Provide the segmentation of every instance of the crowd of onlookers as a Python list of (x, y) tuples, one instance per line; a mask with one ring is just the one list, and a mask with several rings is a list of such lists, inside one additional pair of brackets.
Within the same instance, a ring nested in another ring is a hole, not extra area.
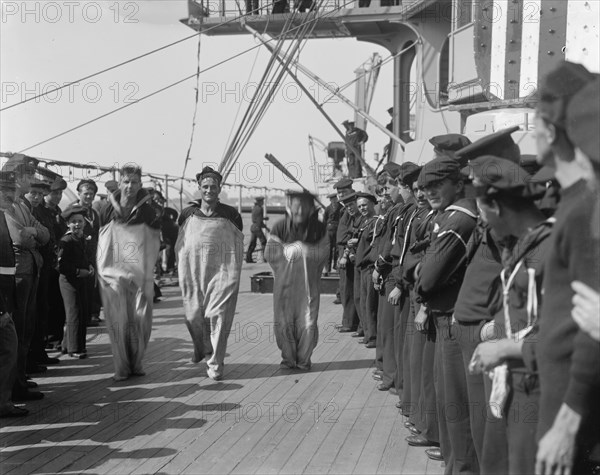
[[(501, 130), (473, 142), (459, 133), (433, 137), (434, 157), (421, 167), (407, 159), (401, 164), (388, 162), (377, 177), (377, 195), (354, 191), (352, 178), (340, 179), (324, 216), (332, 252), (326, 270), (338, 269), (343, 317), (337, 331), (357, 337), (359, 343), (375, 350), (377, 389), (398, 395), (397, 407), (406, 418), (407, 444), (426, 448), (428, 458), (445, 462), (446, 473), (542, 473), (599, 473), (600, 461), (600, 215), (599, 78), (580, 65), (564, 62), (541, 81), (535, 97), (537, 160), (527, 160), (511, 136), (519, 127)], [(35, 179), (37, 162), (28, 156), (14, 155), (4, 164), (0, 179), (0, 417), (26, 416), (27, 410), (13, 403), (43, 398), (30, 377), (61, 361), (47, 353), (58, 350), (72, 358), (86, 358), (85, 328), (98, 323), (101, 305), (96, 278), (96, 253), (106, 204), (94, 201), (99, 187), (88, 178), (77, 183), (78, 200), (63, 210), (58, 207), (67, 184), (59, 175), (44, 181)], [(177, 212), (165, 207), (161, 194), (151, 190), (166, 257), (156, 270), (174, 271)], [(262, 208), (256, 205), (253, 234), (263, 234)], [(114, 201), (120, 183), (107, 182), (107, 202)], [(219, 190), (222, 177), (211, 168), (202, 172), (217, 180)], [(202, 199), (187, 210), (202, 216)]]
[[(0, 315), (0, 417), (15, 417), (27, 415), (27, 410), (13, 403), (42, 399), (44, 395), (30, 376), (46, 372), (48, 366), (60, 364), (59, 353), (69, 358), (81, 359), (87, 357), (86, 332), (89, 327), (99, 326), (102, 306), (96, 272), (96, 258), (100, 228), (107, 222), (102, 212), (119, 188), (120, 182), (112, 180), (105, 183), (107, 194), (96, 200), (99, 185), (92, 179), (82, 179), (77, 185), (78, 200), (68, 204), (63, 211), (60, 206), (67, 183), (62, 177), (46, 169), (38, 169), (37, 159), (16, 153), (5, 162), (0, 173)], [(177, 212), (165, 206), (165, 201), (159, 190), (146, 189), (152, 197), (151, 204), (161, 225), (161, 240), (163, 249), (156, 266), (155, 275), (159, 278), (165, 272), (173, 274), (175, 265), (175, 243), (178, 235)], [(155, 302), (160, 298), (160, 288), (155, 284)]]
[(420, 167), (407, 156), (402, 164), (387, 163), (378, 177), (379, 204), (373, 194), (356, 192), (348, 177), (337, 182), (325, 215), (331, 245), (329, 269), (336, 267), (340, 273), (340, 294), (334, 303), (342, 303), (343, 317), (337, 331), (350, 334), (375, 352), (377, 366), (373, 373), (378, 389), (398, 395), (397, 407), (406, 418), (407, 444), (425, 448), (428, 458), (445, 462), (445, 473), (543, 474), (560, 473), (600, 473), (600, 314), (598, 293), (600, 289), (599, 122), (599, 79), (579, 64), (563, 63), (543, 80), (531, 102), (536, 104), (535, 131), (537, 160), (526, 159), (511, 136), (519, 127), (500, 130), (473, 143), (464, 135), (450, 134), (431, 138), (435, 157)]

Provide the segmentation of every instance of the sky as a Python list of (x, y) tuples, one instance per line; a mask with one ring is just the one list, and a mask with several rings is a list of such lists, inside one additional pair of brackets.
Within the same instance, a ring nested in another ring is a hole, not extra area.
[[(41, 2), (2, 0), (2, 16), (0, 26), (0, 77), (3, 108), (39, 93), (81, 78), (193, 34), (193, 30), (180, 23), (187, 15), (187, 2), (178, 0), (114, 1), (110, 0)], [(191, 136), (196, 84), (193, 78), (166, 91), (54, 140), (29, 149), (24, 153), (43, 158), (111, 166), (131, 162), (139, 163), (148, 172), (181, 176)], [(194, 73), (197, 59), (197, 39), (192, 39), (47, 96), (0, 112), (0, 152), (17, 152), (124, 105)], [(286, 76), (282, 87), (242, 155), (228, 182), (276, 188), (294, 187), (280, 172), (266, 164), (265, 153), (273, 153), (308, 189), (315, 189), (314, 176), (310, 169), (308, 135), (325, 142), (340, 140), (336, 133), (290, 77)], [(186, 176), (192, 178), (205, 164), (219, 165), (238, 111), (244, 111), (269, 57), (266, 48), (258, 48), (238, 58), (201, 74), (200, 97), (191, 157)], [(390, 53), (379, 46), (350, 39), (315, 39), (307, 42), (300, 56), (300, 62), (326, 81), (342, 85), (355, 78), (354, 71), (376, 51), (385, 59)], [(200, 68), (209, 67), (257, 44), (249, 35), (213, 37), (201, 37)], [(383, 125), (389, 121), (387, 110), (392, 104), (392, 61), (382, 67), (370, 114)], [(372, 127), (367, 127), (370, 137), (366, 145), (366, 157), (373, 164), (373, 153), (381, 153), (389, 138)], [(336, 123), (355, 117), (353, 110), (337, 99), (324, 108)], [(304, 83), (321, 102), (329, 94), (305, 77)], [(73, 180), (78, 180), (84, 172), (61, 170)], [(325, 153), (316, 148), (317, 159), (325, 164)], [(354, 99), (354, 86), (346, 90), (347, 98)], [(243, 194), (256, 195), (251, 189)]]

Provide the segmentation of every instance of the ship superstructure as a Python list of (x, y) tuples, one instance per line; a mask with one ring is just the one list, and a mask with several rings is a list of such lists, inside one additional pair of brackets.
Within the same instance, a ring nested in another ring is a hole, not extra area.
[[(600, 8), (599, 1), (515, 0), (474, 1), (470, 0), (415, 1), (381, 0), (325, 0), (316, 11), (297, 12), (306, 0), (285, 5), (284, 13), (273, 13), (273, 4), (262, 0), (252, 6), (250, 0), (244, 3), (234, 0), (189, 0), (189, 16), (185, 24), (208, 35), (225, 35), (248, 34), (245, 24), (274, 38), (281, 35), (285, 25), (298, 25), (313, 21), (310, 38), (351, 37), (383, 46), (394, 56), (393, 83), (393, 132), (407, 147), (395, 146), (390, 156), (396, 161), (402, 161), (409, 153), (412, 161), (422, 162), (431, 157), (426, 140), (435, 135), (459, 131), (470, 136), (484, 135), (507, 126), (520, 125), (520, 147), (525, 154), (534, 153), (533, 143), (528, 133), (532, 127), (532, 112), (528, 100), (535, 91), (539, 79), (564, 59), (581, 63), (594, 72), (600, 71), (598, 27)], [(256, 10), (246, 15), (251, 6)]]

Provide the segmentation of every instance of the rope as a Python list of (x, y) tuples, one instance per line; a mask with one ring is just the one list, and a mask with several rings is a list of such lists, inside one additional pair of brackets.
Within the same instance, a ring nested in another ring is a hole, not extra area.
[[(307, 35), (312, 33), (321, 17), (315, 17), (314, 22), (305, 22), (306, 26), (299, 31), (291, 41), (288, 51), (285, 55), (286, 59), (284, 64), (279, 57), (279, 52), (282, 41), (281, 38), (287, 38), (288, 21), (284, 27), (287, 35), (280, 35), (280, 39), (271, 56), (271, 59), (263, 77), (266, 77), (273, 67), (273, 59), (277, 60), (277, 66), (276, 70), (277, 77), (274, 81), (275, 87), (271, 87), (266, 93), (264, 89), (257, 90), (255, 96), (266, 97), (266, 99), (256, 103), (254, 108), (252, 103), (247, 110), (243, 120), (239, 127), (234, 140), (230, 145), (228, 154), (225, 154), (220, 168), (225, 171), (224, 177), (228, 176), (244, 148), (264, 116), (270, 104), (270, 98), (281, 88), (281, 79), (286, 72), (287, 68), (294, 58), (303, 48), (303, 42)], [(321, 7), (323, 0), (321, 0), (317, 8)], [(290, 15), (289, 22), (293, 19), (294, 15)], [(248, 123), (244, 120), (249, 116)], [(260, 85), (265, 84), (262, 80)], [(245, 129), (244, 126), (249, 123)]]
[[(198, 110), (199, 100), (200, 78), (200, 73), (201, 45), (201, 41), (202, 35), (198, 35), (197, 58), (197, 68), (196, 79), (195, 102), (193, 115), (192, 120), (192, 124), (190, 136), (190, 140), (186, 156), (183, 167), (182, 176), (185, 176), (186, 169), (189, 161), (194, 139), (196, 124), (196, 119)], [(182, 203), (183, 187), (183, 180), (180, 187), (180, 206), (183, 207)]]
[[(194, 34), (137, 56), (81, 78), (58, 87), (47, 91), (40, 94), (10, 105), (0, 109), (0, 112), (4, 111), (44, 96), (58, 91), (107, 72), (128, 64), (183, 42), (201, 35), (202, 31)], [(250, 15), (246, 13), (209, 28), (204, 31), (204, 34), (212, 30), (232, 22), (236, 21), (245, 16)], [(273, 5), (273, 2), (262, 7), (260, 9), (268, 8)]]
[[(284, 34), (280, 35), (279, 40), (271, 57), (252, 100), (239, 126), (235, 136), (224, 155), (219, 169), (225, 172), (224, 177), (228, 176), (243, 150), (265, 114), (270, 104), (270, 100), (281, 86), (281, 80), (286, 70), (278, 63), (278, 54), (289, 31), (289, 27), (295, 16), (294, 12), (287, 19), (283, 29)], [(292, 51), (290, 56), (295, 56), (299, 50), (302, 41), (306, 36), (312, 22), (305, 22), (304, 26), (294, 35), (288, 47), (288, 52)], [(272, 73), (274, 78), (269, 84), (267, 80)], [(317, 18), (312, 23), (312, 30), (316, 26)], [(276, 86), (268, 86), (272, 83)]]
[[(20, 150), (18, 153), (21, 153), (61, 137), (88, 125), (111, 115), (143, 101), (180, 84), (197, 76), (197, 72), (193, 74), (166, 86), (138, 99), (108, 112), (53, 136)], [(226, 59), (212, 65), (200, 71), (201, 74), (228, 62), (253, 50), (260, 48), (261, 44), (258, 44)], [(307, 23), (314, 22), (314, 18), (291, 29), (290, 31), (296, 30)], [(324, 14), (323, 16), (333, 13), (337, 10), (343, 8), (344, 5), (339, 7)], [(272, 39), (281, 37), (281, 35)]]

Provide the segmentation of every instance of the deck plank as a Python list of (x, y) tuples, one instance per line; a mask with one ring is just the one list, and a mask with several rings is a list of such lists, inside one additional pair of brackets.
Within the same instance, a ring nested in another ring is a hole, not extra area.
[(163, 287), (164, 300), (155, 307), (152, 336), (145, 360), (146, 376), (115, 383), (110, 378), (113, 370), (108, 336), (103, 327), (88, 330), (88, 360), (69, 360), (63, 356), (61, 363), (36, 379), (46, 398), (28, 405), (31, 415), (21, 420), (3, 420), (0, 429), (0, 469), (3, 474), (56, 473), (166, 473), (425, 473), (437, 475), (443, 472), (439, 463), (429, 462), (421, 449), (407, 448), (403, 419), (394, 405), (397, 398), (376, 390), (370, 369), (374, 366), (374, 351), (366, 349), (347, 334), (339, 334), (333, 326), (341, 320), (341, 306), (333, 305), (331, 295), (322, 296), (319, 323), (320, 336), (310, 373), (279, 369), (280, 354), (274, 338), (272, 296), (249, 293), (250, 273), (266, 270), (264, 263), (244, 268), (238, 307), (228, 345), (225, 380), (217, 383), (207, 378), (204, 363), (190, 363), (193, 349), (184, 320), (181, 296), (177, 287)]

